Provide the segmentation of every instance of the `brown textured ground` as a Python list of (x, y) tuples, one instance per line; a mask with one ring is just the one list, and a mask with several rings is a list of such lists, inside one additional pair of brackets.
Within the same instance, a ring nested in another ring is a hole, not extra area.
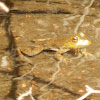
[[(0, 19), (1, 24), (0, 25), (0, 62), (0, 100), (15, 100), (19, 95), (28, 91), (31, 86), (32, 88), (32, 93), (33, 97), (37, 100), (75, 100), (86, 92), (85, 89), (85, 85), (88, 85), (95, 89), (100, 90), (100, 60), (99, 62), (100, 56), (100, 34), (99, 36), (100, 30), (100, 4), (99, 0), (95, 0), (92, 6), (90, 7), (88, 15), (86, 15), (84, 21), (80, 26), (78, 30), (84, 32), (87, 37), (91, 38), (92, 43), (88, 48), (87, 46), (87, 51), (93, 55), (86, 57), (81, 56), (77, 57), (67, 53), (62, 56), (70, 61), (66, 63), (62, 62), (60, 63), (54, 59), (54, 53), (50, 52), (43, 52), (38, 55), (34, 57), (28, 58), (31, 60), (32, 64), (26, 62), (22, 62), (16, 55), (15, 51), (18, 46), (25, 45), (27, 46), (32, 45), (31, 40), (37, 38), (48, 38), (66, 36), (75, 34), (75, 30), (78, 22), (80, 21), (80, 17), (84, 14), (84, 8), (90, 4), (90, 0), (76, 0), (47, 0), (49, 1), (43, 0), (5, 0), (5, 1), (11, 9), (9, 14), (1, 14)], [(100, 94), (94, 94), (89, 96), (87, 100), (100, 100)], [(2, 66), (2, 61), (3, 57), (7, 57), (8, 65), (6, 66)], [(30, 100), (29, 96), (28, 96), (22, 100)], [(53, 77), (58, 70), (60, 71)], [(25, 74), (25, 76), (20, 77)], [(31, 72), (28, 74), (25, 73)]]

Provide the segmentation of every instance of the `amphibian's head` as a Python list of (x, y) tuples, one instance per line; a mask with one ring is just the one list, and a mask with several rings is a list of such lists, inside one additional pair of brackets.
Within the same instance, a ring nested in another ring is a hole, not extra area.
[(82, 48), (87, 46), (91, 44), (91, 41), (85, 37), (84, 33), (81, 32), (79, 35), (70, 36), (66, 44), (65, 43), (65, 48)]

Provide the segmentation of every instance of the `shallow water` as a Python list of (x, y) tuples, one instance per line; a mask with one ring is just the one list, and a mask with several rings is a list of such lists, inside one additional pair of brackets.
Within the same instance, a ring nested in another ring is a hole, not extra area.
[[(1, 13), (0, 20), (1, 24), (0, 25), (0, 35), (1, 39), (0, 46), (0, 100), (16, 100), (19, 96), (19, 94), (22, 94), (29, 90), (30, 87), (32, 87), (32, 95), (35, 100), (76, 100), (81, 96), (86, 93), (85, 85), (88, 85), (94, 89), (100, 90), (100, 34), (99, 36), (100, 30), (100, 5), (99, 0), (68, 0), (70, 1), (62, 0), (54, 0), (56, 1), (50, 0), (46, 1), (36, 0), (24, 0), (20, 1), (20, 0), (15, 1), (11, 0), (7, 3), (10, 8), (9, 14)], [(33, 43), (31, 42), (33, 39), (42, 38), (40, 39), (46, 38), (63, 37), (76, 34), (80, 31), (83, 32), (87, 37), (91, 39), (92, 43), (90, 46), (86, 47), (87, 56), (83, 56), (80, 52), (78, 56), (71, 55), (73, 54), (67, 53), (63, 54), (63, 58), (68, 60), (66, 61), (56, 61), (54, 58), (54, 52), (46, 52), (44, 51), (37, 55), (33, 57), (29, 57), (25, 56), (26, 59), (18, 57), (16, 51), (17, 47), (22, 46), (32, 46)], [(100, 94), (94, 94), (87, 97), (87, 100), (100, 100)], [(23, 100), (30, 100), (30, 96), (26, 96)], [(25, 60), (28, 59), (28, 61)]]

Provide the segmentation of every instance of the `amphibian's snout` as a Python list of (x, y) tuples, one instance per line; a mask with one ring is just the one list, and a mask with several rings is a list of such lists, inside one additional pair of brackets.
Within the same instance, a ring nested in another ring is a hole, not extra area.
[(78, 46), (82, 47), (87, 46), (91, 44), (91, 41), (88, 39), (79, 39), (77, 43), (75, 44)]
[(76, 44), (76, 47), (81, 48), (81, 47), (85, 47), (91, 44), (91, 41), (87, 38), (85, 37), (84, 33), (80, 33), (80, 35), (75, 35), (77, 36), (72, 37), (72, 41), (75, 46)]

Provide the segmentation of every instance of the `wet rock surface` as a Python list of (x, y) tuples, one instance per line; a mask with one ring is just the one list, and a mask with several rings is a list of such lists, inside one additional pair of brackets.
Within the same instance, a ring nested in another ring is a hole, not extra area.
[[(99, 0), (61, 0), (23, 0), (10, 0), (9, 2), (5, 0), (5, 2), (8, 6), (10, 8), (10, 12), (7, 14), (1, 12), (0, 21), (0, 42), (0, 98), (2, 100), (14, 100), (18, 98), (22, 94), (29, 90), (30, 87), (32, 87), (32, 95), (35, 100), (74, 100), (78, 98), (86, 92), (85, 85), (88, 85), (95, 89), (100, 90), (100, 60), (99, 62), (100, 56), (100, 34), (99, 36), (100, 30), (100, 5)], [(63, 56), (68, 62), (60, 61), (56, 61), (54, 58), (54, 52), (49, 52), (51, 51), (46, 52), (44, 51), (37, 55), (33, 57), (29, 57), (25, 56), (29, 61), (24, 60), (18, 55), (16, 51), (19, 46), (33, 46), (32, 40), (35, 39), (42, 38), (40, 39), (46, 38), (63, 37), (76, 34), (80, 31), (84, 33), (87, 37), (91, 39), (92, 43), (90, 46), (86, 47), (86, 51), (88, 52), (88, 56), (83, 56), (80, 52), (78, 56), (71, 55), (73, 54), (67, 53), (63, 54)], [(92, 100), (100, 100), (100, 94), (95, 94), (86, 98)], [(23, 100), (30, 100), (30, 96), (26, 96)]]

